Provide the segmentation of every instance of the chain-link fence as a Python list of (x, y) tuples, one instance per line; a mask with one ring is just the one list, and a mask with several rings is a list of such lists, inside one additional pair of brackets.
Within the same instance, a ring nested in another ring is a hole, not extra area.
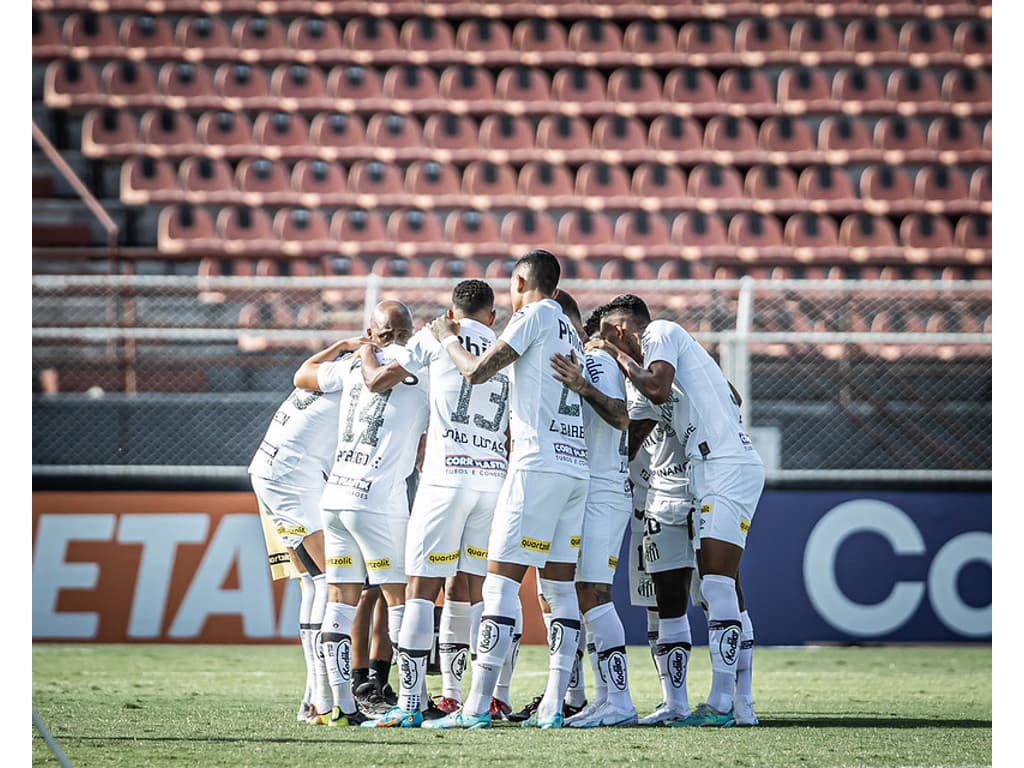
[[(369, 310), (379, 299), (396, 298), (410, 306), (418, 327), (447, 308), (454, 279), (342, 278), (50, 277), (33, 277), (33, 463), (38, 473), (73, 467), (124, 471), (237, 470), (246, 466), (280, 400), (290, 391), (293, 372), (306, 357), (338, 337), (364, 332)], [(677, 320), (711, 351), (743, 396), (746, 420), (774, 478), (990, 477), (992, 393), (991, 283), (985, 282), (738, 281), (641, 282), (565, 281), (585, 314), (620, 293), (634, 293), (646, 299), (654, 316)], [(496, 280), (499, 330), (510, 315), (506, 281)]]

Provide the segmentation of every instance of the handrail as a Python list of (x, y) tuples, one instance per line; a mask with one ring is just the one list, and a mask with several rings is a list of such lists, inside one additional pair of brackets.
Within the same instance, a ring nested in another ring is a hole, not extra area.
[(63, 158), (33, 119), (32, 132), (34, 140), (99, 221), (107, 232), (107, 238), (108, 248), (116, 248), (119, 232), (119, 228), (117, 224), (103, 208), (99, 202), (70, 166)]

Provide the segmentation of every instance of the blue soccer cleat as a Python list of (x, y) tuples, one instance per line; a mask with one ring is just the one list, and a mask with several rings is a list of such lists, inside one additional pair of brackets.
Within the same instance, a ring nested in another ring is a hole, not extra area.
[(421, 727), (425, 729), (488, 729), (492, 727), (492, 719), (489, 712), (481, 715), (470, 715), (464, 712), (464, 708), (460, 708), (442, 718), (423, 722)]
[(382, 728), (393, 727), (412, 728), (419, 727), (425, 721), (422, 712), (418, 710), (412, 712), (404, 710), (395, 705), (380, 717), (376, 719), (368, 720), (362, 724), (362, 727), (369, 728)]
[(667, 721), (666, 725), (670, 727), (729, 727), (735, 724), (732, 712), (719, 712), (704, 702), (696, 707), (690, 715), (684, 719)]

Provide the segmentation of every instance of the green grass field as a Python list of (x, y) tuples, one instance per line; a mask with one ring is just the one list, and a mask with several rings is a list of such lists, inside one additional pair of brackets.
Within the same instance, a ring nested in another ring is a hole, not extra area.
[[(501, 765), (529, 767), (592, 766), (983, 766), (992, 764), (992, 655), (990, 647), (757, 648), (754, 665), (754, 692), (761, 726), (753, 729), (694, 729), (636, 728), (541, 731), (502, 724), (489, 731), (450, 731), (334, 729), (304, 725), (294, 721), (305, 672), (299, 646), (119, 646), (38, 644), (33, 647), (33, 706), (38, 710), (74, 766), (322, 766), (447, 768), (451, 766)], [(543, 689), (546, 675), (546, 648), (523, 647), (513, 684), (513, 709), (519, 708)], [(660, 701), (660, 690), (646, 646), (629, 648), (631, 690), (642, 716)], [(706, 647), (699, 647), (690, 663), (689, 690), (691, 705), (703, 700), (711, 676)], [(33, 727), (32, 765), (58, 765)], [(438, 691), (440, 677), (430, 677), (431, 693)]]

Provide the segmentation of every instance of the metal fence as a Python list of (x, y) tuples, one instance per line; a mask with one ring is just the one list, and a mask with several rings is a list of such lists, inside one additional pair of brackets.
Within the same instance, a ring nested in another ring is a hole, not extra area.
[[(456, 279), (353, 278), (234, 278), (36, 275), (33, 279), (33, 463), (35, 472), (156, 473), (195, 472), (241, 474), (302, 359), (339, 337), (364, 331), (371, 306), (385, 297), (403, 300), (412, 310), (417, 326), (446, 309)], [(738, 281), (564, 281), (585, 314), (619, 293), (634, 293), (646, 299), (654, 316), (678, 321), (711, 351), (743, 396), (746, 421), (774, 479), (991, 479), (992, 355), (991, 282), (759, 281), (746, 278)], [(506, 281), (494, 280), (501, 328), (509, 315)]]

